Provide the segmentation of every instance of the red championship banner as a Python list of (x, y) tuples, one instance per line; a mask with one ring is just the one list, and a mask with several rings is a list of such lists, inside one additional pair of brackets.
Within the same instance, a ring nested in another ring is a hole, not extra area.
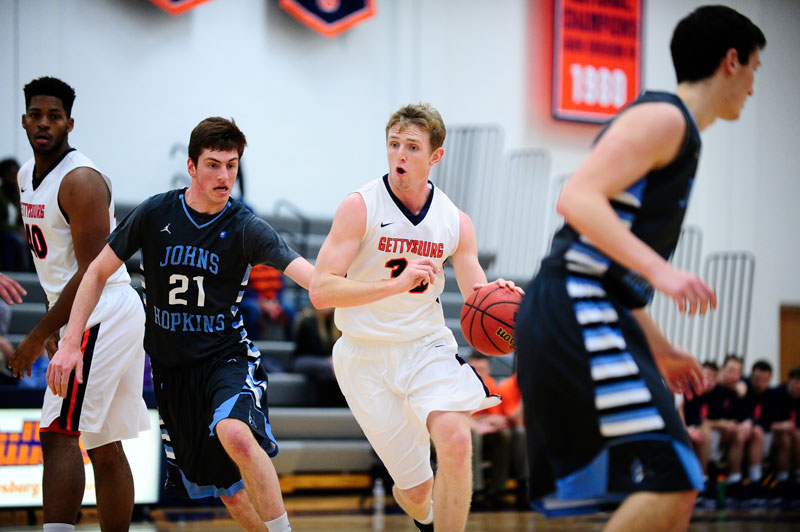
[(558, 119), (600, 123), (608, 120), (638, 95), (641, 85), (642, 0), (555, 0), (554, 21), (553, 116)]
[(279, 5), (301, 22), (318, 32), (327, 37), (333, 37), (350, 28), (361, 21), (374, 15), (376, 11), (375, 0), (279, 0)]
[(201, 3), (208, 1), (209, 0), (150, 0), (151, 2), (170, 14), (171, 15), (176, 16), (192, 8)]

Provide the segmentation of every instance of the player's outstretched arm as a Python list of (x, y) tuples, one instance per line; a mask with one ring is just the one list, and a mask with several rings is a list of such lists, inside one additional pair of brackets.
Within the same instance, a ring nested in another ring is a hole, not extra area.
[(48, 366), (46, 377), (48, 385), (53, 393), (61, 397), (65, 397), (68, 389), (70, 373), (74, 369), (79, 383), (83, 383), (82, 366), (81, 342), (87, 322), (99, 299), (107, 280), (123, 263), (114, 252), (110, 246), (106, 245), (84, 274), (82, 280), (75, 296), (65, 333), (58, 350), (54, 355)]
[(22, 303), (22, 297), (28, 294), (26, 290), (15, 280), (0, 273), (0, 298), (9, 305), (16, 303)]
[(103, 247), (110, 228), (108, 210), (110, 199), (110, 192), (100, 172), (87, 167), (79, 167), (68, 173), (61, 182), (58, 194), (58, 202), (69, 221), (73, 248), (78, 268), (76, 272), (65, 286), (57, 300), (20, 343), (10, 361), (9, 366), (15, 376), (29, 375), (34, 362), (41, 354), (47, 339), (67, 322), (74, 297), (86, 269)]
[(308, 290), (310, 286), (311, 278), (314, 268), (304, 257), (297, 257), (284, 269), (284, 273), (296, 283), (302, 287)]
[(632, 309), (632, 314), (642, 329), (644, 333), (659, 370), (672, 391), (676, 393), (683, 393), (689, 400), (697, 393), (703, 393), (707, 388), (702, 368), (696, 359), (692, 354), (670, 342), (645, 308)]
[(434, 276), (438, 271), (438, 266), (429, 258), (410, 261), (402, 273), (397, 277), (371, 282), (356, 281), (345, 277), (358, 252), (361, 241), (366, 231), (367, 206), (359, 193), (353, 193), (348, 196), (337, 209), (331, 229), (320, 250), (313, 272), (309, 294), (310, 299), (315, 308), (343, 307), (363, 305), (409, 290), (423, 282), (433, 282)]
[[(474, 228), (470, 218), (463, 212), (459, 210), (460, 222), (458, 247), (450, 258), (453, 265), (457, 283), (465, 301), (472, 295), (473, 291), (488, 284), (486, 276), (479, 262), (477, 241)], [(499, 286), (523, 293), (522, 289), (515, 286), (514, 282), (500, 278), (495, 281)]]
[(679, 150), (686, 133), (685, 118), (676, 106), (665, 103), (645, 103), (633, 107), (619, 116), (601, 138), (588, 157), (566, 183), (557, 203), (557, 209), (567, 222), (610, 258), (644, 276), (657, 289), (672, 297), (682, 311), (688, 308), (691, 315), (698, 310), (702, 313), (716, 304), (712, 291), (697, 276), (674, 269), (657, 253), (634, 235), (620, 220), (608, 201), (651, 171), (662, 167), (672, 161)]

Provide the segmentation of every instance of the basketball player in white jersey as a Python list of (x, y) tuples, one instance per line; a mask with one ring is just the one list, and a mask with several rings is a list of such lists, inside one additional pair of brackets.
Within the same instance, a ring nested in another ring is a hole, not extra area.
[[(439, 297), (445, 284), (443, 262), (451, 260), (462, 296), (469, 297), (476, 286), (488, 282), (478, 260), (476, 239), (471, 220), (428, 180), (430, 169), (442, 159), (445, 127), (438, 112), (427, 104), (405, 106), (392, 115), (386, 128), (389, 173), (351, 193), (338, 208), (331, 229), (319, 253), (311, 283), (310, 298), (316, 308), (336, 307), (335, 322), (343, 334), (334, 347), (333, 359), (336, 378), (355, 417), (395, 482), (394, 497), (421, 530), (464, 530), (471, 498), (471, 460), (470, 413), (499, 403), (499, 397), (490, 395), (477, 374), (458, 356), (455, 338), (446, 326)], [(430, 462), (430, 439), (437, 450), (438, 470), (435, 484)], [(495, 281), (510, 290), (520, 290), (502, 279)]]
[[(40, 430), (44, 466), (43, 485), (44, 531), (73, 531), (85, 490), (85, 473), (79, 437), (93, 465), (99, 517), (102, 530), (128, 530), (133, 508), (133, 479), (120, 440), (135, 437), (149, 426), (146, 407), (142, 398), (144, 359), (143, 345), (144, 313), (141, 300), (131, 286), (127, 271), (121, 266), (106, 282), (100, 302), (89, 320), (82, 342), (82, 361), (70, 377), (65, 397), (59, 397), (52, 388), (45, 391)], [(20, 344), (9, 365), (16, 376), (24, 377), (47, 342), (57, 341), (59, 329), (66, 324), (76, 291), (87, 267), (105, 244), (105, 239), (115, 224), (110, 180), (84, 155), (69, 146), (68, 136), (74, 125), (71, 111), (75, 96), (74, 89), (59, 79), (43, 76), (24, 87), (26, 110), (22, 122), (35, 156), (23, 165), (18, 174), (21, 208), (29, 244), (40, 282), (46, 294), (48, 311)], [(47, 372), (59, 371), (52, 363)]]

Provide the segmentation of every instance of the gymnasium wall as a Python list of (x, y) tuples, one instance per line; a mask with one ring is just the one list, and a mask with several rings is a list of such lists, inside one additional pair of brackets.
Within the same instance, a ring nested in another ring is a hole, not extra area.
[[(570, 172), (585, 154), (598, 126), (553, 121), (549, 116), (552, 0), (378, 0), (378, 14), (337, 38), (327, 39), (304, 27), (277, 6), (277, 0), (215, 0), (172, 18), (145, 0), (0, 0), (0, 157), (12, 155), (24, 161), (31, 153), (19, 123), (24, 104), (20, 88), (32, 78), (48, 74), (62, 77), (78, 89), (71, 144), (86, 152), (114, 179), (116, 199), (133, 203), (169, 187), (175, 174), (185, 174), (184, 144), (197, 121), (212, 114), (235, 118), (250, 140), (243, 164), (247, 178), (247, 198), (260, 212), (270, 212), (277, 198), (286, 198), (310, 214), (330, 216), (346, 193), (385, 171), (383, 128), (390, 113), (404, 103), (425, 100), (439, 108), (448, 124), (496, 123), (504, 127), (506, 148), (536, 146), (550, 149), (554, 176)], [(800, 302), (800, 216), (795, 204), (800, 196), (800, 146), (796, 132), (800, 109), (796, 93), (800, 80), (800, 31), (800, 2), (793, 0), (721, 0), (751, 17), (765, 32), (769, 41), (756, 81), (755, 92), (738, 123), (716, 123), (704, 135), (703, 155), (687, 221), (702, 228), (704, 253), (723, 250), (750, 250), (758, 258), (748, 356), (777, 361), (779, 304)], [(643, 87), (670, 90), (675, 86), (667, 45), (676, 21), (702, 2), (686, 0), (644, 0)]]

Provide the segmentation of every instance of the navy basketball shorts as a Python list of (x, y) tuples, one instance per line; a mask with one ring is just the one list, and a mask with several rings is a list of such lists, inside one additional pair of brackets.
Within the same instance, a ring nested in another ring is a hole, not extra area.
[(278, 449), (269, 424), (267, 405), (267, 374), (255, 357), (249, 357), (244, 349), (240, 352), (221, 357), (214, 356), (190, 366), (166, 367), (152, 360), (153, 384), (160, 417), (160, 428), (166, 455), (167, 473), (165, 491), (168, 496), (194, 499), (212, 496), (231, 496), (244, 486), (239, 470), (223, 448), (215, 432), (216, 425), (221, 419), (231, 418), (241, 420), (249, 426), (259, 443), (271, 458), (278, 454)]
[(515, 331), (518, 348), (518, 379), (524, 402), (531, 474), (531, 499), (583, 502), (588, 506), (621, 501), (629, 494), (637, 491), (666, 492), (702, 489), (702, 473), (674, 404), (674, 399), (657, 368), (642, 331), (629, 311), (608, 295), (599, 279), (577, 275), (545, 264), (528, 289), (516, 321)]

